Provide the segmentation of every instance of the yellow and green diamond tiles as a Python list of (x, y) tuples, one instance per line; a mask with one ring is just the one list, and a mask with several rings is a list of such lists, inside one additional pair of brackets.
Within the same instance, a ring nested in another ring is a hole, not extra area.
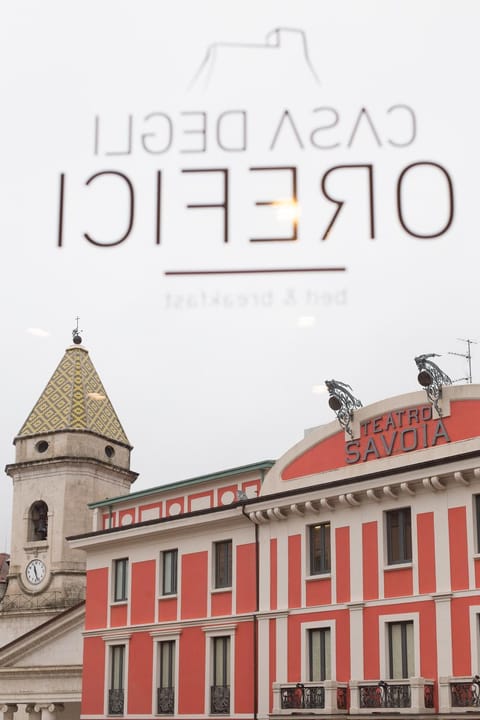
[(20, 437), (62, 430), (84, 430), (93, 432), (112, 440), (128, 444), (128, 440), (117, 416), (86, 350), (78, 346), (66, 350), (65, 354), (19, 433)]

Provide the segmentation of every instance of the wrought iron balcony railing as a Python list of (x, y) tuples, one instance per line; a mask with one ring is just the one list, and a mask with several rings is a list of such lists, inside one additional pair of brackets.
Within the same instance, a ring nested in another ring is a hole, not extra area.
[(114, 715), (119, 715), (123, 714), (124, 710), (124, 689), (110, 689), (108, 696), (108, 713)]
[(441, 676), (438, 683), (439, 691), (439, 712), (443, 714), (463, 714), (477, 711), (480, 706), (480, 677), (477, 675), (472, 676)]
[(293, 711), (300, 711), (319, 710), (326, 714), (330, 714), (340, 712), (344, 713), (348, 707), (348, 683), (339, 683), (327, 679), (326, 681), (273, 684), (274, 702), (274, 712), (289, 714)]
[(421, 678), (404, 679), (384, 681), (351, 681), (350, 686), (350, 712), (368, 713), (379, 710), (389, 710), (411, 712), (434, 712), (434, 681)]
[(230, 711), (230, 686), (211, 686), (211, 693), (210, 697), (211, 701), (210, 706), (210, 712), (213, 714), (228, 714)]
[(480, 707), (480, 679), (473, 678), (472, 680), (466, 681), (456, 681), (450, 682), (451, 706), (457, 708), (475, 708)]
[(281, 687), (281, 709), (323, 709), (325, 706), (325, 691), (323, 686), (306, 685), (298, 683), (294, 686)]
[(360, 708), (407, 708), (411, 707), (411, 699), (410, 686), (391, 683), (388, 684), (382, 681), (375, 685), (359, 685), (360, 695)]
[(163, 687), (161, 688), (157, 688), (157, 714), (174, 714), (175, 696), (175, 687)]

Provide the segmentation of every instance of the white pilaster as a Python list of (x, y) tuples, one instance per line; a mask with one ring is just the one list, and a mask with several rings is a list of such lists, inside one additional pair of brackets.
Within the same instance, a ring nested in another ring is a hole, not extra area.
[[(350, 578), (351, 598), (352, 602), (358, 601), (363, 599), (363, 573), (357, 569), (362, 568), (363, 561), (362, 522), (352, 520), (350, 526)], [(355, 515), (355, 510), (352, 514)]]
[(277, 601), (278, 609), (283, 610), (288, 608), (288, 553), (288, 538), (287, 529), (282, 527), (285, 531), (280, 533), (277, 540), (277, 578), (278, 582), (277, 587)]
[(279, 683), (283, 683), (287, 682), (287, 669), (288, 647), (288, 614), (276, 614), (276, 668), (277, 666), (276, 681)]
[(450, 712), (450, 685), (448, 679), (452, 673), (452, 647), (451, 624), (451, 593), (434, 594), (436, 617), (437, 663), (437, 671), (439, 678), (439, 712)]
[(364, 677), (363, 648), (364, 647), (363, 630), (363, 614), (364, 602), (349, 603), (350, 621), (350, 677), (361, 681)]
[(267, 717), (270, 709), (269, 706), (270, 691), (269, 682), (269, 670), (270, 666), (269, 657), (269, 628), (270, 618), (258, 618), (258, 712), (259, 717)]
[(449, 534), (448, 529), (448, 509), (445, 503), (433, 502), (435, 517), (434, 532), (435, 554), (435, 564), (436, 584), (437, 592), (444, 593), (451, 590), (450, 566)]

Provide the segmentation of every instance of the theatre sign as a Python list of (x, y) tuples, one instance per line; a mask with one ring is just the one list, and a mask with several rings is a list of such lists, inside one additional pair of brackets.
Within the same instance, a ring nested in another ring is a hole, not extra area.
[(345, 462), (349, 464), (387, 457), (400, 452), (408, 452), (423, 448), (433, 447), (442, 442), (451, 442), (443, 418), (433, 418), (433, 407), (429, 404), (392, 411), (380, 416), (365, 420), (360, 423), (360, 438), (347, 442), (345, 446)]
[(282, 481), (294, 480), (299, 477), (333, 471), (332, 480), (349, 468), (349, 473), (360, 474), (367, 472), (383, 471), (389, 468), (400, 468), (405, 464), (430, 463), (433, 457), (449, 457), (455, 443), (464, 442), (464, 453), (480, 452), (479, 442), (480, 432), (480, 385), (472, 385), (444, 387), (439, 414), (426, 399), (423, 392), (408, 393), (367, 407), (354, 410), (350, 436), (336, 420), (328, 425), (310, 430), (300, 442), (284, 457), (280, 472)]

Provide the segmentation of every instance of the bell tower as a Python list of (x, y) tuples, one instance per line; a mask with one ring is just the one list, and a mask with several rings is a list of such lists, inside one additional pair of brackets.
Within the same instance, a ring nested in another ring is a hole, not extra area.
[(78, 332), (74, 330), (74, 344), (68, 348), (40, 397), (14, 440), (16, 455), (14, 463), (7, 466), (6, 471), (13, 481), (13, 516), (10, 567), (7, 591), (0, 605), (0, 612), (24, 615), (22, 626), (26, 631), (44, 621), (48, 615), (62, 611), (84, 599), (85, 586), (85, 559), (82, 551), (70, 549), (64, 537), (90, 531), (93, 523), (87, 504), (127, 493), (138, 475), (130, 470), (130, 455), (132, 448)]

